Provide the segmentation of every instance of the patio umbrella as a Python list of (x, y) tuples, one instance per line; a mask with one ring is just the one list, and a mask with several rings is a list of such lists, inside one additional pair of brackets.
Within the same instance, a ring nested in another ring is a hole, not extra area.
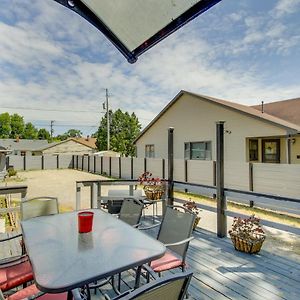
[(222, 0), (123, 0), (59, 0), (54, 0), (77, 13), (101, 31), (118, 49), (127, 59), (130, 64), (136, 62), (137, 57), (190, 21)]

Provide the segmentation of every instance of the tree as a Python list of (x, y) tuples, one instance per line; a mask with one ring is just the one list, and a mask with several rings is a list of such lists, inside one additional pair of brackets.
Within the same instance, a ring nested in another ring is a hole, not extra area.
[(11, 129), (10, 120), (10, 116), (8, 112), (0, 114), (0, 138), (9, 138), (10, 136)]
[(69, 138), (73, 138), (82, 137), (82, 132), (79, 130), (75, 129), (71, 129), (61, 135), (58, 135), (56, 138), (62, 141), (63, 140), (65, 140)]
[(29, 123), (26, 123), (23, 136), (22, 137), (22, 138), (27, 139), (37, 139), (38, 135), (38, 130), (31, 122), (27, 122)]
[(43, 140), (43, 139), (45, 140), (49, 140), (47, 141), (51, 140), (51, 137), (49, 131), (48, 131), (44, 128), (42, 128), (38, 130), (38, 139)]
[[(119, 108), (117, 111), (113, 112), (111, 110), (109, 111), (110, 123), (110, 150), (116, 151), (121, 153), (126, 156), (135, 156), (135, 148), (133, 142), (139, 133), (141, 128), (141, 124), (139, 123), (138, 119), (134, 113), (130, 114), (127, 112), (123, 113)], [(100, 125), (96, 134), (95, 135), (97, 138), (96, 145), (100, 151), (107, 150), (107, 117), (106, 115), (100, 120)]]
[(23, 117), (17, 114), (13, 114), (12, 116), (11, 114), (10, 121), (11, 127), (10, 138), (16, 138), (17, 136), (22, 137), (24, 132), (25, 124), (24, 126), (24, 121)]

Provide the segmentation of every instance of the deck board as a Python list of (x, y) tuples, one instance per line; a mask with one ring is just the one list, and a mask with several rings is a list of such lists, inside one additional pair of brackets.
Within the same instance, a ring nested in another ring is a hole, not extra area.
[[(187, 257), (188, 266), (193, 270), (194, 274), (189, 289), (190, 299), (195, 300), (221, 300), (236, 299), (241, 300), (245, 299), (254, 300), (258, 299), (275, 300), (294, 300), (299, 299), (300, 289), (300, 263), (292, 258), (274, 254), (262, 249), (260, 253), (256, 255), (247, 254), (236, 251), (228, 238), (218, 239), (216, 234), (199, 228), (194, 233), (195, 238), (190, 244)], [(20, 245), (18, 239), (7, 242), (5, 246), (1, 244), (0, 257), (11, 255), (16, 255), (20, 253)], [(133, 286), (134, 280), (134, 271), (122, 272), (122, 290), (125, 290)], [(98, 291), (96, 295), (93, 295), (93, 300), (103, 299), (103, 294), (106, 293), (115, 296), (108, 284), (102, 288), (102, 292)], [(155, 230), (150, 233), (155, 236)], [(172, 273), (177, 272), (173, 269)]]

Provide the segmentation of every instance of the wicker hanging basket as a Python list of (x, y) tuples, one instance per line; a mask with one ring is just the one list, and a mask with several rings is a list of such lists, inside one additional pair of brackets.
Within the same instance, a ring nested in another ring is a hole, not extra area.
[(144, 191), (147, 198), (147, 199), (152, 200), (157, 200), (161, 199), (165, 191), (164, 186), (160, 185), (147, 185), (145, 186), (144, 187)]
[(258, 253), (260, 250), (265, 239), (265, 236), (261, 235), (257, 236), (257, 238), (252, 240), (253, 239), (244, 239), (238, 236), (233, 233), (230, 233), (230, 236), (234, 246), (237, 251), (239, 251), (252, 254), (254, 253)]

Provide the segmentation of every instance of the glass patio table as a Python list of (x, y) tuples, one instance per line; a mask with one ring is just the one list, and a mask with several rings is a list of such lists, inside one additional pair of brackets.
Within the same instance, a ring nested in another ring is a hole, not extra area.
[(163, 244), (103, 211), (99, 209), (93, 209), (94, 214), (93, 231), (89, 233), (78, 234), (77, 212), (73, 212), (33, 218), (21, 222), (26, 249), (31, 262), (37, 287), (42, 291), (48, 293), (59, 293), (71, 290), (135, 267), (139, 270), (143, 264), (147, 263), (162, 256), (166, 249)]

